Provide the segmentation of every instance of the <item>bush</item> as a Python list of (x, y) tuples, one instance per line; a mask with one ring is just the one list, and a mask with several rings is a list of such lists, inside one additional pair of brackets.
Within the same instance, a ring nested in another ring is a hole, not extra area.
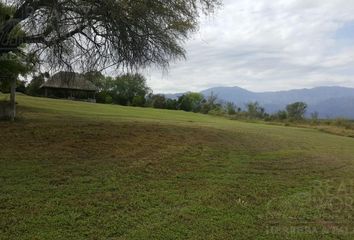
[(298, 102), (291, 104), (287, 105), (286, 110), (287, 110), (288, 118), (291, 120), (303, 120), (308, 106), (307, 105), (306, 103), (302, 102)]
[(105, 98), (104, 102), (107, 104), (112, 104), (113, 103), (113, 99), (110, 95), (106, 95)]
[(43, 91), (40, 87), (45, 83), (45, 74), (40, 74), (35, 76), (34, 76), (31, 81), (28, 85), (26, 91), (27, 94), (33, 96), (41, 96), (43, 95)]
[(211, 110), (210, 110), (208, 114), (216, 116), (223, 116), (225, 115), (225, 111), (220, 107), (221, 108), (215, 108)]
[(275, 118), (278, 120), (283, 121), (287, 119), (288, 118), (288, 114), (287, 111), (282, 110), (284, 111), (279, 111), (275, 114)]
[(165, 109), (166, 107), (166, 100), (165, 96), (161, 94), (156, 94), (158, 95), (153, 95), (152, 98), (152, 104), (153, 108), (161, 109)]
[(179, 110), (183, 110), (189, 112), (201, 112), (203, 102), (205, 100), (202, 94), (190, 92), (183, 95), (178, 98), (178, 108)]
[(110, 94), (109, 93), (105, 91), (102, 91), (96, 94), (96, 102), (99, 103), (103, 103), (110, 104), (114, 101), (113, 100)]
[(251, 102), (246, 105), (248, 118), (253, 119), (263, 119), (265, 116), (265, 109), (263, 107), (262, 108), (258, 102)]
[(174, 99), (167, 99), (166, 102), (166, 109), (173, 110), (177, 110), (178, 106), (178, 101)]
[(353, 123), (350, 121), (346, 119), (342, 118), (338, 118), (336, 119), (331, 123), (334, 125), (339, 127), (343, 127), (347, 129), (354, 129), (354, 123)]
[(143, 107), (145, 105), (146, 101), (144, 96), (134, 96), (133, 101), (132, 99), (132, 104), (130, 105), (137, 107)]
[(311, 114), (311, 124), (316, 125), (318, 125), (320, 123), (319, 118), (319, 114), (318, 112), (314, 112), (312, 113)]
[(235, 115), (237, 112), (237, 106), (232, 102), (227, 102), (225, 106), (225, 109), (228, 115)]

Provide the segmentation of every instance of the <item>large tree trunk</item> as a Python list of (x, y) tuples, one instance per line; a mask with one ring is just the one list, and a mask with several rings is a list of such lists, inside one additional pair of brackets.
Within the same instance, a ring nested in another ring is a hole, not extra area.
[(16, 78), (14, 78), (11, 83), (11, 87), (10, 100), (11, 109), (10, 114), (10, 119), (11, 121), (15, 121), (16, 115), (16, 82), (17, 82)]

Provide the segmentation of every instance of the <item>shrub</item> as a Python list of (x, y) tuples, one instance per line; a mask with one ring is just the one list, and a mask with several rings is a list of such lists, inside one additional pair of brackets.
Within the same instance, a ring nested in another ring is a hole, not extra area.
[(247, 110), (248, 118), (253, 119), (263, 119), (265, 116), (265, 109), (263, 107), (262, 108), (258, 102), (251, 102), (246, 105)]
[(166, 107), (166, 99), (164, 95), (160, 94), (155, 94), (157, 95), (153, 95), (152, 100), (152, 104), (153, 108), (161, 109), (165, 109)]
[(113, 102), (113, 98), (109, 95), (106, 95), (105, 98), (105, 103), (110, 104), (114, 103)]
[(235, 115), (237, 112), (237, 106), (232, 102), (227, 102), (225, 106), (225, 109), (228, 115)]
[(209, 111), (208, 114), (216, 116), (224, 116), (225, 114), (225, 112), (223, 108), (219, 107), (220, 108), (215, 108)]
[(340, 127), (343, 127), (347, 129), (354, 129), (354, 124), (350, 121), (346, 119), (342, 118), (338, 118), (333, 121), (333, 125)]
[(320, 123), (319, 118), (319, 113), (318, 112), (315, 112), (311, 113), (311, 124), (318, 125)]
[(287, 111), (288, 116), (290, 120), (303, 120), (308, 106), (307, 105), (306, 103), (302, 102), (298, 102), (291, 104), (287, 105), (286, 109)]
[(143, 96), (134, 96), (133, 101), (132, 99), (132, 104), (130, 105), (137, 107), (143, 107), (145, 105), (146, 101), (145, 97)]

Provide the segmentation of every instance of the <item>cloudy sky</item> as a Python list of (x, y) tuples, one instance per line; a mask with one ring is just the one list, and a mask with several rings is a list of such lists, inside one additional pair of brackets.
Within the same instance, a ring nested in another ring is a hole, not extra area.
[(187, 60), (173, 63), (167, 73), (154, 69), (146, 70), (149, 86), (156, 92), (168, 93), (190, 91), (197, 91), (216, 86), (237, 86), (256, 91), (265, 91), (337, 85), (341, 86), (354, 87), (354, 0), (224, 0), (224, 6), (213, 16), (203, 19), (199, 32), (192, 37), (186, 44), (187, 54)]

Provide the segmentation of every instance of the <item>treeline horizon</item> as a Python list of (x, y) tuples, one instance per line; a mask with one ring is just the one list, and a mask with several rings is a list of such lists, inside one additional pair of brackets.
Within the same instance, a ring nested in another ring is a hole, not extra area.
[[(265, 120), (263, 121), (287, 121), (294, 122), (309, 121), (312, 123), (320, 123), (319, 113), (315, 112), (309, 114), (310, 117), (305, 118), (309, 106), (304, 102), (295, 102), (287, 105), (286, 108), (275, 113), (267, 113), (264, 107), (257, 102), (249, 102), (243, 106), (239, 106), (232, 102), (227, 102), (218, 98), (218, 96), (212, 93), (208, 97), (198, 92), (188, 92), (176, 98), (169, 98), (164, 94), (155, 94), (147, 84), (146, 79), (141, 73), (127, 73), (116, 76), (117, 77), (106, 76), (99, 72), (89, 72), (84, 74), (85, 78), (94, 84), (97, 89), (96, 99), (97, 103), (106, 104), (115, 104), (125, 106), (154, 108), (158, 109), (177, 110), (228, 117), (232, 119)], [(17, 91), (32, 96), (45, 96), (41, 87), (50, 76), (48, 73), (41, 73), (33, 76), (32, 80), (28, 84), (24, 81), (18, 81)], [(3, 86), (0, 91), (7, 92), (6, 87)], [(55, 98), (57, 96), (50, 96)]]

